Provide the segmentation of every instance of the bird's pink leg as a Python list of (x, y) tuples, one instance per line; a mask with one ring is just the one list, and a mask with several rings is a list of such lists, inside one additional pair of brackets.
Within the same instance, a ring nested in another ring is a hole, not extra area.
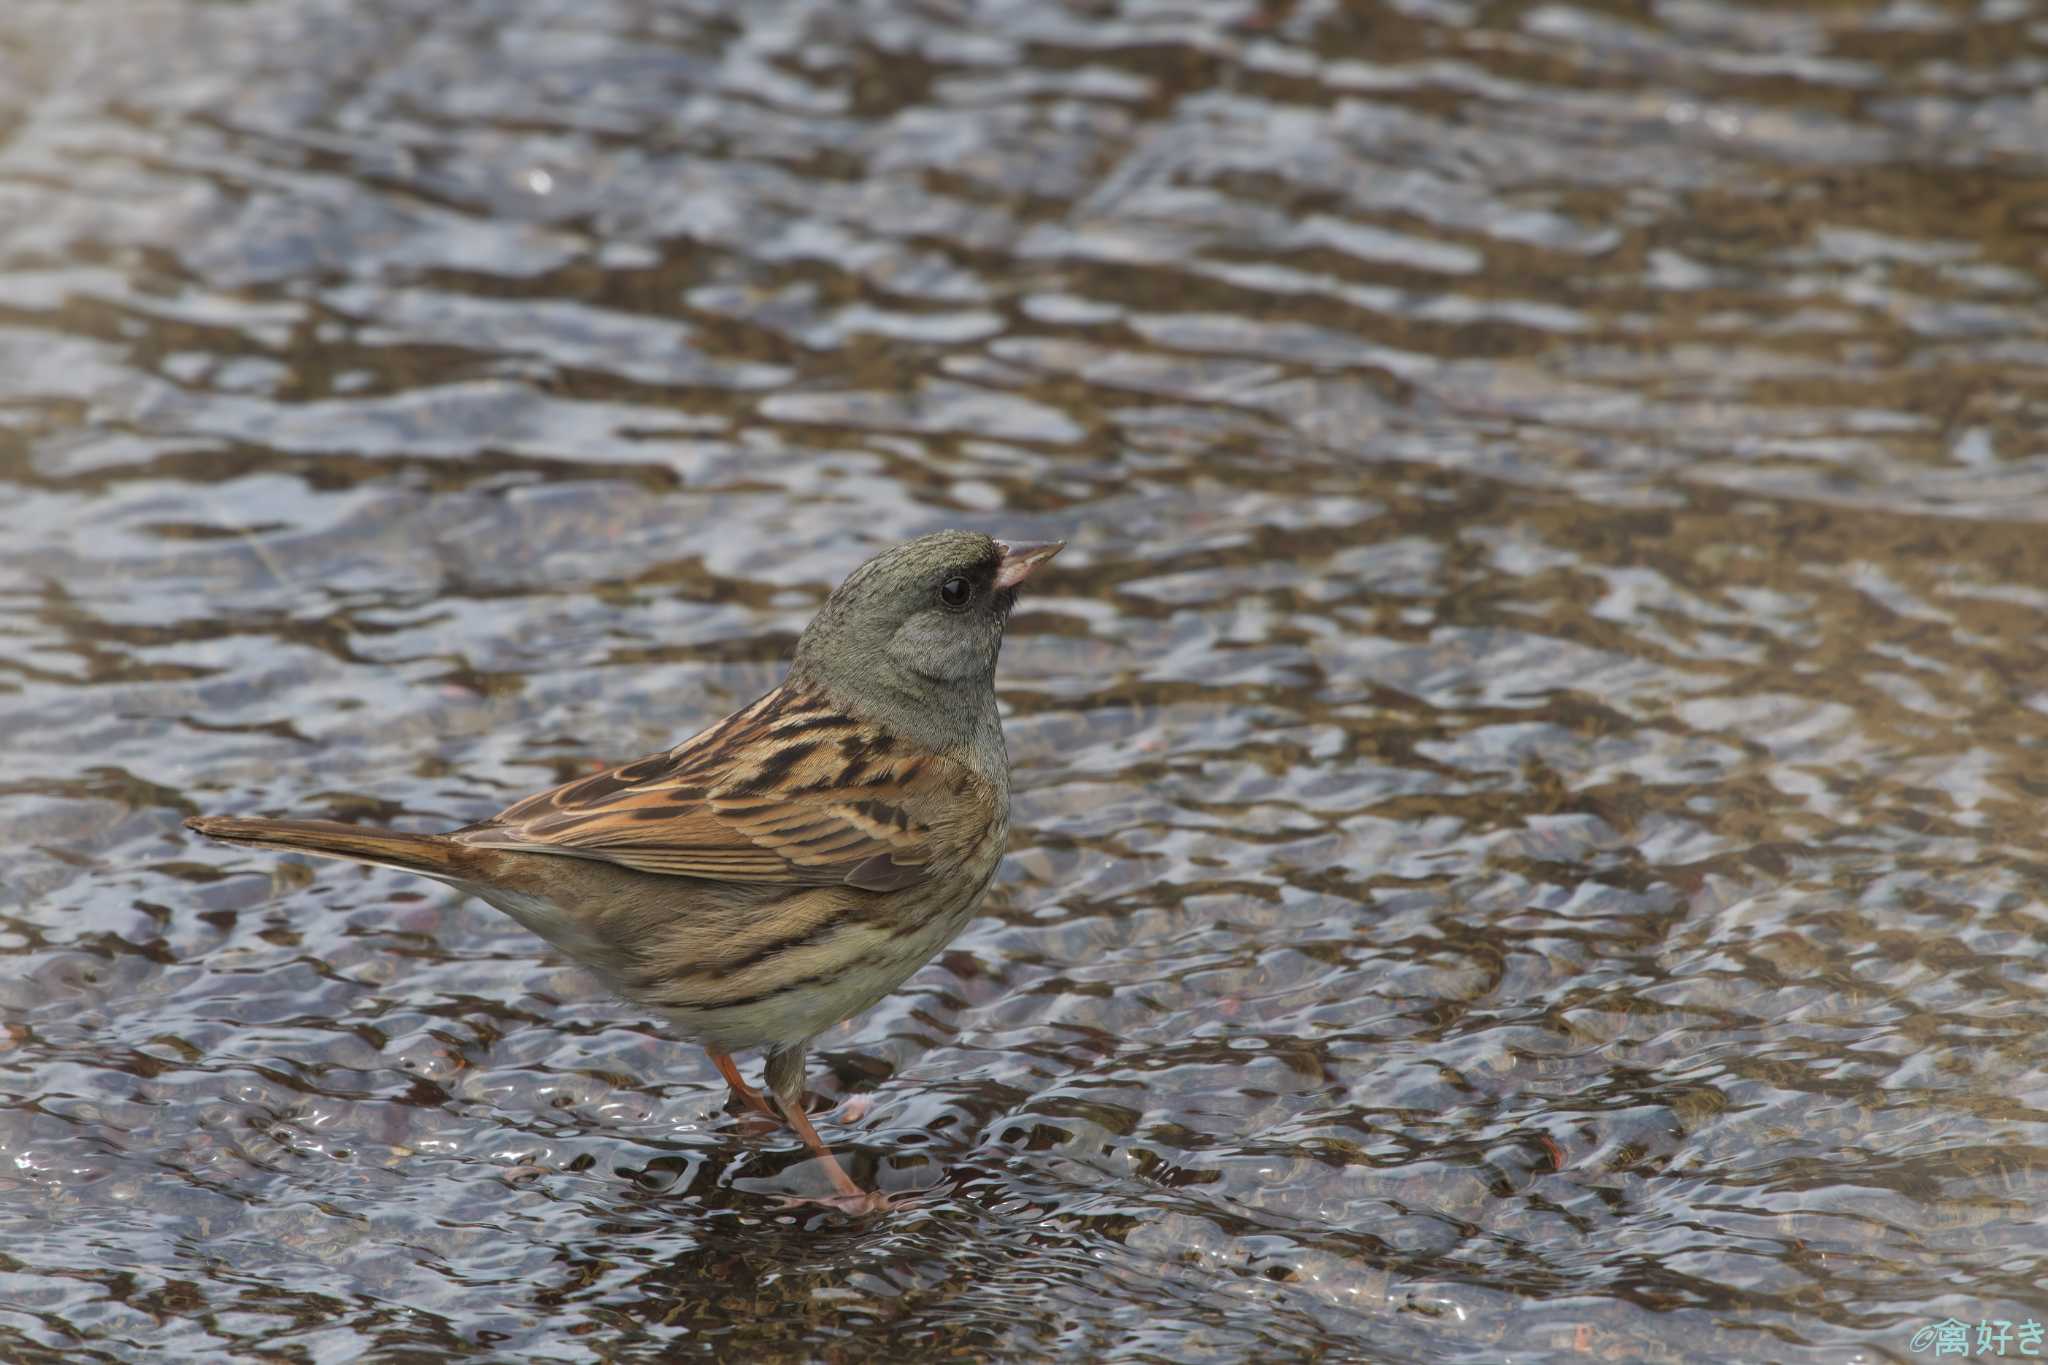
[(778, 1094), (777, 1099), (790, 1125), (822, 1161), (828, 1175), (845, 1206), (852, 1211), (871, 1211), (889, 1207), (887, 1196), (865, 1191), (845, 1172), (829, 1148), (818, 1135), (803, 1108), (800, 1096), (793, 1101)]
[(778, 1123), (782, 1120), (782, 1116), (768, 1102), (762, 1094), (743, 1079), (730, 1054), (707, 1050), (708, 1055), (733, 1092), (750, 1108)]

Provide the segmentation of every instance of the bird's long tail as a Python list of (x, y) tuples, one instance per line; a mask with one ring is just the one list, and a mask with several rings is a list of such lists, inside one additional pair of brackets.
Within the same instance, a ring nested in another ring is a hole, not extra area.
[(475, 853), (443, 836), (371, 829), (327, 821), (294, 821), (228, 816), (201, 816), (186, 820), (186, 825), (200, 834), (231, 843), (293, 851), (391, 868), (451, 881), (464, 881), (464, 863)]

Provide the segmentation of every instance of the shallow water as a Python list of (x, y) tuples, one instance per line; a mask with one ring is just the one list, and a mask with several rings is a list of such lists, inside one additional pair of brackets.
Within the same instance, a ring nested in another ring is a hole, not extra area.
[[(1394, 0), (1382, 5), (277, 3), (13, 4), (0, 11), (0, 513), (0, 1357), (787, 1358), (1919, 1359), (1931, 1324), (2048, 1319), (2048, 979), (2038, 800), (2048, 789), (2048, 309), (2048, 24), (2018, 2), (1761, 7)], [(845, 1109), (825, 1129), (861, 1177), (925, 1198), (872, 1221), (784, 1205), (824, 1184), (799, 1144), (728, 1118), (712, 1068), (488, 909), (402, 875), (290, 862), (194, 840), (179, 822), (203, 810), (454, 825), (556, 779), (673, 742), (764, 689), (824, 591), (874, 548), (946, 524), (1072, 543), (1014, 621), (1000, 679), (1018, 788), (1011, 855), (983, 917), (897, 996), (821, 1040), (811, 1083)]]

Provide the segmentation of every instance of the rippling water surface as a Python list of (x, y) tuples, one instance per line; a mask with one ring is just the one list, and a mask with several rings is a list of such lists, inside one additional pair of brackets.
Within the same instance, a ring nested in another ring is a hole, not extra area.
[[(24, 1361), (138, 1358), (850, 1359), (882, 1354), (1149, 1359), (1909, 1359), (1928, 1325), (2048, 1319), (2048, 972), (2041, 799), (2048, 790), (2048, 23), (2027, 3), (1263, 3), (762, 4), (12, 0), (0, 13), (0, 1310), (0, 1357)], [(1001, 679), (1018, 790), (1012, 852), (984, 916), (898, 995), (821, 1040), (811, 1081), (842, 1109), (826, 1127), (861, 1177), (927, 1198), (872, 1221), (783, 1203), (823, 1184), (800, 1145), (729, 1118), (712, 1068), (488, 909), (414, 879), (203, 844), (179, 824), (203, 809), (449, 826), (549, 782), (675, 741), (764, 689), (822, 594), (873, 549), (948, 524), (1072, 543), (1014, 623)]]

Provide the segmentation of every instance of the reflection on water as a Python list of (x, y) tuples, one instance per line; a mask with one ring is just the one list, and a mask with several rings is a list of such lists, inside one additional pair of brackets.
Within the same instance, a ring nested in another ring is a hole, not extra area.
[[(2048, 1081), (2039, 808), (2048, 724), (2048, 313), (2042, 302), (2048, 31), (2029, 5), (1578, 5), (931, 6), (164, 3), (111, 12), (28, 0), (0, 13), (0, 945), (1, 1354), (842, 1358), (875, 1352), (1146, 1358), (1901, 1358), (1929, 1323), (2047, 1318)], [(822, 1040), (813, 1083), (851, 1106), (830, 1129), (858, 1175), (926, 1198), (869, 1223), (783, 1205), (821, 1179), (798, 1143), (727, 1118), (710, 1067), (488, 910), (395, 874), (295, 865), (191, 840), (178, 822), (200, 808), (455, 824), (601, 761), (662, 746), (764, 689), (824, 591), (877, 545), (958, 523), (1073, 544), (1016, 619), (1002, 679), (1018, 788), (1012, 854), (986, 915), (898, 996)]]

